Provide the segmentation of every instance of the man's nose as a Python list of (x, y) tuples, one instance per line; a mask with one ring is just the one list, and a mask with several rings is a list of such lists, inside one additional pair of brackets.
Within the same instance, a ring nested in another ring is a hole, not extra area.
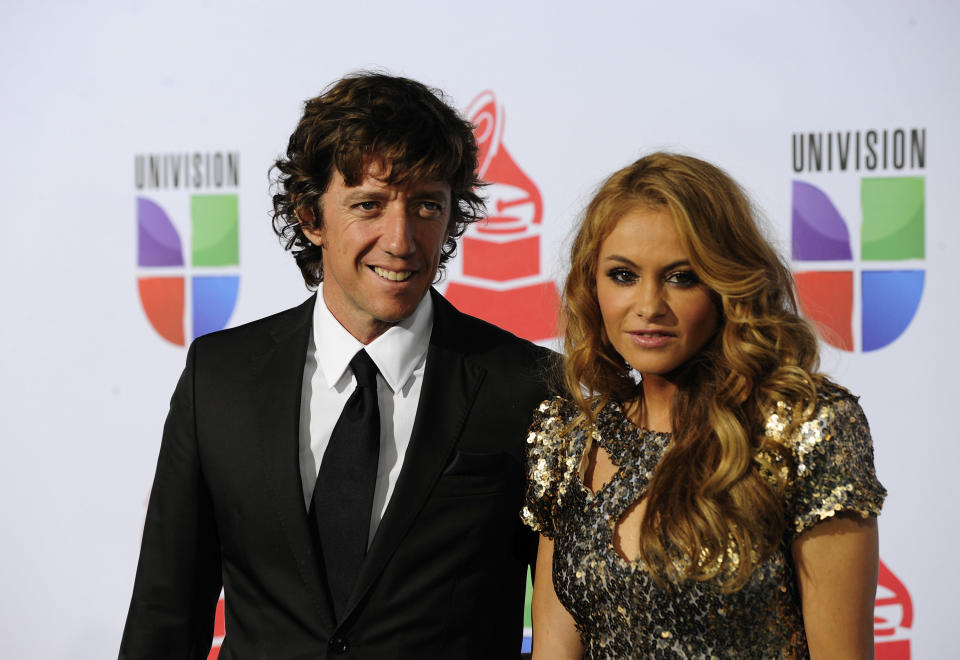
[(414, 252), (413, 227), (413, 221), (409, 216), (406, 208), (398, 204), (389, 206), (383, 220), (384, 224), (382, 238), (384, 248), (389, 254), (399, 257), (408, 257)]

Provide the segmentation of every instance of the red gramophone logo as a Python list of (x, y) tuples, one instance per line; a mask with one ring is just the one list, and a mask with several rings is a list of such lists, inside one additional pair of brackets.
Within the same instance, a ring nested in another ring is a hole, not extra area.
[(479, 150), (478, 176), (490, 184), (485, 190), (488, 200), (488, 218), (470, 227), (462, 239), (461, 250), (462, 276), (448, 285), (444, 295), (463, 312), (479, 317), (532, 341), (550, 339), (557, 335), (559, 296), (555, 282), (541, 274), (540, 243), (543, 202), (536, 184), (519, 168), (502, 143), (504, 114), (492, 92), (484, 91), (472, 102), (466, 112), (468, 120), (474, 124)]
[(913, 623), (913, 609), (911, 597), (905, 585), (880, 561), (878, 587), (874, 613), (875, 660), (909, 660), (911, 656), (910, 651), (910, 641), (907, 634)]
[(223, 594), (221, 594), (216, 607), (216, 611), (214, 627), (214, 636), (211, 649), (206, 660), (217, 660), (225, 635), (225, 606)]

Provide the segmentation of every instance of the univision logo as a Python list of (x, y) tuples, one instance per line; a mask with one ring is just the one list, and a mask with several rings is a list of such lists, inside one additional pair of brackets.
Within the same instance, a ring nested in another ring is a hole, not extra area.
[(867, 177), (859, 179), (860, 218), (859, 241), (851, 237), (851, 227), (822, 188), (794, 179), (792, 189), (792, 255), (799, 301), (805, 315), (817, 325), (825, 342), (843, 351), (874, 351), (888, 346), (905, 332), (916, 314), (923, 293), (925, 270), (916, 267), (925, 256), (925, 181), (923, 177)]
[(238, 198), (236, 194), (189, 194), (190, 234), (187, 238), (189, 249), (185, 250), (181, 236), (165, 209), (153, 199), (137, 196), (138, 254), (138, 289), (144, 311), (151, 324), (161, 337), (181, 347), (190, 339), (224, 328), (229, 320), (236, 303), (239, 283), (238, 214)]

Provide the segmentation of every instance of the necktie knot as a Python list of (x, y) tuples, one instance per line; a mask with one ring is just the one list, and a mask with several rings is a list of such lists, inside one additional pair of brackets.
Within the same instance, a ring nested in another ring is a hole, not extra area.
[(376, 377), (379, 371), (376, 365), (363, 348), (354, 355), (349, 364), (355, 376), (358, 387), (368, 387), (376, 389)]

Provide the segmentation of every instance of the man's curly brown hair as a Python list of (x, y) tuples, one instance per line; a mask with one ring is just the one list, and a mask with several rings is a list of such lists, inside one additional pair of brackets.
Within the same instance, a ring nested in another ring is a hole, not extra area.
[(447, 236), (440, 259), (440, 271), (456, 249), (456, 241), (471, 223), (481, 219), (485, 210), (484, 202), (475, 192), (483, 185), (476, 175), (478, 152), (472, 125), (447, 103), (442, 92), (410, 79), (372, 72), (357, 72), (340, 79), (318, 96), (306, 102), (303, 115), (289, 140), (285, 158), (278, 158), (270, 170), (275, 172), (272, 223), (285, 248), (291, 250), (308, 288), (315, 289), (323, 279), (322, 249), (311, 242), (302, 229), (319, 229), (322, 221), (322, 198), (335, 170), (340, 172), (348, 186), (359, 185), (372, 162), (386, 165), (385, 183), (399, 186), (426, 180), (446, 182), (451, 187), (451, 211)]

